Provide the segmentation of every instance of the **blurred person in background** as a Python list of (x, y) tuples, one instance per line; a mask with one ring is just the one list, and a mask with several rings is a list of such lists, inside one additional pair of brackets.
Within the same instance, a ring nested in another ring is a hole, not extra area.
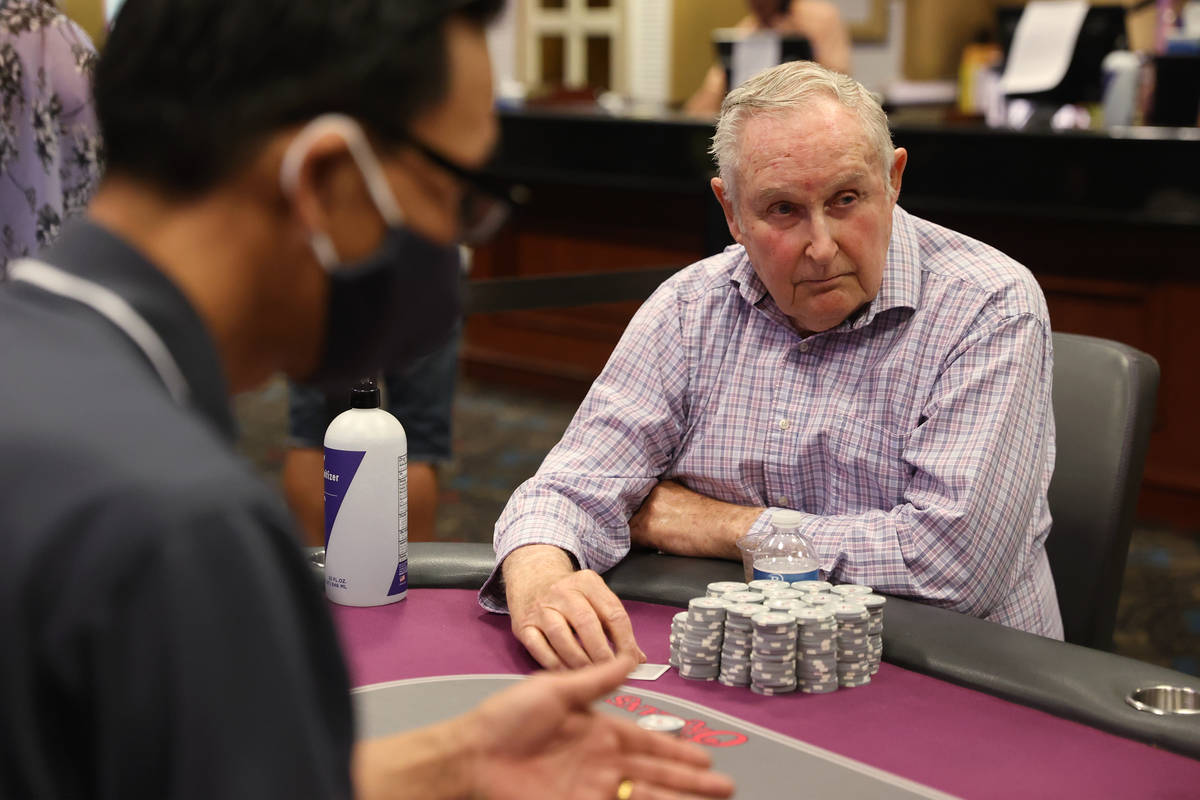
[[(814, 60), (830, 69), (849, 74), (851, 63), (851, 46), (849, 34), (836, 5), (826, 0), (747, 0), (748, 11), (752, 12), (737, 23), (736, 28), (748, 34), (759, 31), (772, 31), (784, 35), (804, 36), (811, 43)], [(685, 104), (685, 110), (694, 114), (712, 115), (717, 113), (728, 90), (725, 71), (719, 62), (709, 69), (701, 86)]]
[(100, 177), (102, 166), (101, 140), (91, 98), (91, 80), (97, 54), (87, 34), (58, 10), (52, 0), (1, 0), (0, 5), (0, 279), (9, 260), (36, 252), (54, 242), (64, 220), (83, 211)]

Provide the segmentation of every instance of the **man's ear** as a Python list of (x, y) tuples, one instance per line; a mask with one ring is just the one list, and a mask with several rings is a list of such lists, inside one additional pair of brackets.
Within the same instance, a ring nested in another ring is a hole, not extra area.
[(901, 187), (902, 178), (907, 162), (907, 151), (903, 148), (896, 148), (892, 165), (889, 173), (892, 190), (892, 202), (895, 203), (898, 199)]
[(319, 136), (311, 143), (299, 162), (289, 194), (298, 223), (308, 233), (326, 233), (339, 229), (335, 217), (349, 205), (354, 206), (353, 199), (343, 196), (347, 193), (348, 183), (339, 175), (346, 170), (354, 171), (353, 158), (343, 137), (334, 132)]
[(717, 177), (711, 179), (710, 185), (723, 210), (727, 225), (731, 235), (736, 242), (743, 245), (742, 232), (734, 204), (734, 200), (721, 178)]

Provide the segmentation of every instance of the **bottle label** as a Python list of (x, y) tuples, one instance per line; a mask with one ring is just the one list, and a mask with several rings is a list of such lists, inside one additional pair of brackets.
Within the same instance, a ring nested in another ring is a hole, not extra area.
[(407, 500), (408, 489), (407, 484), (407, 453), (397, 457), (397, 489), (399, 501), (397, 526), (399, 559), (394, 577), (387, 596), (392, 597), (406, 592), (408, 587), (407, 580), (407, 539), (408, 523)]
[(349, 451), (325, 447), (324, 452), (324, 492), (325, 538), (326, 549), (330, 547), (330, 540), (341, 505), (356, 473), (365, 455), (365, 451)]
[(789, 583), (794, 582), (812, 580), (819, 580), (819, 570), (815, 570), (804, 572), (772, 572), (756, 568), (752, 571), (754, 580), (767, 580), (787, 582)]

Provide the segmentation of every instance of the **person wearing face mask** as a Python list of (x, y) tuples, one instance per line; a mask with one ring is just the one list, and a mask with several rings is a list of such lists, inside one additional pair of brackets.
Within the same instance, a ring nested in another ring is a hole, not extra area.
[(456, 244), (485, 236), (502, 213), (505, 187), (478, 174), (497, 138), (483, 25), (498, 11), (500, 0), (128, 0), (117, 17), (97, 70), (94, 96), (108, 151), (108, 171), (83, 220), (66, 226), (58, 242), (35, 257), (14, 261), (0, 299), (0, 522), (6, 569), (0, 591), (0, 797), (164, 798), (725, 797), (733, 791), (700, 751), (590, 710), (591, 702), (617, 685), (634, 662), (625, 658), (569, 675), (536, 677), (449, 721), (390, 738), (354, 743), (347, 674), (323, 598), (298, 548), (284, 504), (235, 453), (230, 397), (278, 372), (319, 385), (342, 385), (382, 367), (401, 368), (439, 345), (453, 330), (459, 307)]

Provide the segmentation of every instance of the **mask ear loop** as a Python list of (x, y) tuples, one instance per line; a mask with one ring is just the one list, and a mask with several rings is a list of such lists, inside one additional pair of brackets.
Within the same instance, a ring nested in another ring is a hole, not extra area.
[[(302, 129), (289, 145), (283, 156), (280, 173), (281, 188), (290, 197), (294, 196), (304, 160), (318, 138), (330, 132), (342, 138), (365, 181), (368, 192), (385, 223), (391, 228), (402, 224), (403, 216), (387, 182), (382, 168), (357, 121), (347, 115), (331, 113), (315, 118)], [(316, 257), (326, 271), (331, 272), (341, 263), (335, 247), (327, 233), (314, 230), (310, 235), (310, 244)]]

